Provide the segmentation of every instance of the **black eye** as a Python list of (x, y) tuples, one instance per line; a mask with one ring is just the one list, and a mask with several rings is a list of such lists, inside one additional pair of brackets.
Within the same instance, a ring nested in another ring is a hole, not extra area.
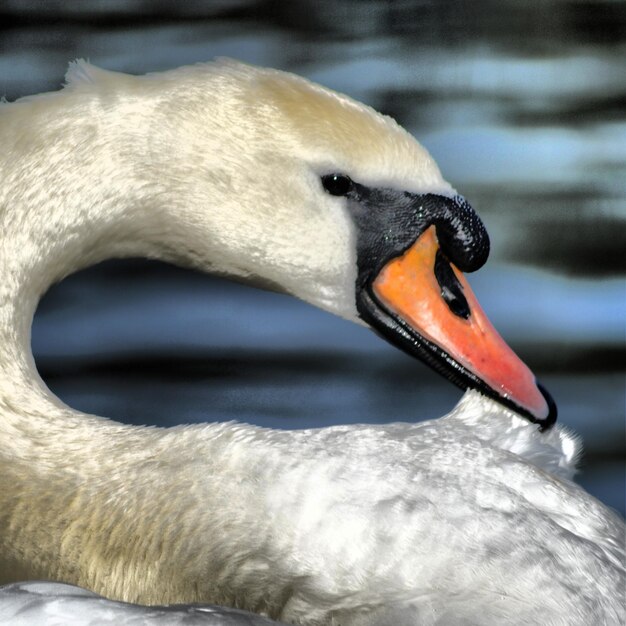
[(322, 183), (325, 190), (332, 195), (337, 196), (343, 196), (348, 194), (352, 188), (352, 181), (348, 176), (341, 174), (331, 174), (322, 176)]

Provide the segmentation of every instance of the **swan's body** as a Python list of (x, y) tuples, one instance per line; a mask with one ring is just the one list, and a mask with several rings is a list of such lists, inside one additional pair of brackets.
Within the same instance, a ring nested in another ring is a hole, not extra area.
[(234, 64), (211, 64), (140, 78), (105, 72), (80, 64), (73, 67), (68, 88), (0, 107), (0, 374), (0, 581), (47, 579), (78, 584), (110, 598), (147, 604), (208, 602), (240, 607), (295, 623), (381, 624), (520, 623), (568, 624), (617, 623), (624, 617), (624, 526), (619, 518), (569, 480), (577, 455), (575, 440), (558, 428), (545, 432), (493, 401), (471, 392), (448, 417), (415, 425), (359, 426), (283, 432), (230, 423), (160, 429), (135, 427), (76, 412), (53, 397), (36, 374), (29, 347), (30, 325), (37, 301), (50, 284), (78, 268), (112, 256), (153, 256), (272, 285), (357, 322), (353, 285), (358, 284), (356, 231), (340, 199), (323, 192), (318, 177), (330, 171), (347, 171), (360, 182), (422, 193), (450, 195), (451, 190), (426, 152), (398, 126), (363, 106), (288, 75)]

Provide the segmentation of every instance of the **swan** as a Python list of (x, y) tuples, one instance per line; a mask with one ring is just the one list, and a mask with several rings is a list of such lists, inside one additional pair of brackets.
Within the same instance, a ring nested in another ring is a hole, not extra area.
[[(154, 605), (206, 602), (235, 607), (296, 624), (618, 624), (624, 619), (624, 524), (619, 517), (571, 481), (580, 447), (575, 437), (555, 424), (557, 406), (491, 326), (462, 273), (478, 269), (487, 259), (490, 241), (476, 212), (445, 180), (427, 151), (394, 121), (353, 100), (288, 73), (220, 60), (140, 77), (102, 70), (82, 61), (71, 63), (63, 90), (27, 97), (0, 107), (0, 583), (40, 579), (77, 585), (115, 601)], [(447, 417), (415, 424), (361, 425), (284, 432), (231, 422), (155, 429), (128, 425), (71, 410), (49, 391), (37, 373), (30, 348), (30, 325), (39, 299), (50, 285), (76, 270), (110, 257), (152, 257), (284, 291), (337, 315), (372, 328), (400, 348), (422, 359), (468, 391)]]

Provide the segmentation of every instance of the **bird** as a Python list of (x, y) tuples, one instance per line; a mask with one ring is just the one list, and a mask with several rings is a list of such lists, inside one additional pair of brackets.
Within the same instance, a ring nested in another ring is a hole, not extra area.
[[(37, 593), (42, 599), (74, 595), (51, 585), (63, 582), (149, 613), (151, 605), (211, 604), (240, 609), (292, 624), (610, 624), (623, 622), (625, 573), (624, 521), (572, 481), (581, 447), (576, 437), (556, 423), (556, 403), (490, 324), (464, 276), (486, 263), (490, 239), (475, 209), (445, 179), (427, 151), (395, 121), (346, 96), (286, 72), (222, 59), (138, 77), (99, 68), (80, 59), (70, 64), (63, 89), (0, 104), (0, 538), (0, 584), (43, 580), (2, 589), (11, 598)], [(30, 347), (30, 327), (36, 305), (49, 286), (73, 272), (106, 259), (133, 256), (157, 259), (285, 293), (371, 329), (468, 391), (449, 415), (430, 421), (281, 431), (234, 422), (156, 427), (130, 425), (73, 410), (52, 394), (38, 375)]]

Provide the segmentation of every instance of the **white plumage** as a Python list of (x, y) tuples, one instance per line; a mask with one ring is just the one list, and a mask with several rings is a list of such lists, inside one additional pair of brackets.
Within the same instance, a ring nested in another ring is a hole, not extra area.
[[(0, 580), (48, 579), (74, 583), (113, 599), (145, 604), (204, 602), (235, 606), (297, 624), (617, 624), (624, 618), (624, 524), (617, 516), (570, 481), (578, 452), (575, 440), (558, 426), (547, 433), (473, 391), (448, 416), (431, 422), (382, 426), (348, 426), (285, 432), (229, 423), (160, 429), (128, 426), (71, 410), (51, 394), (36, 373), (29, 345), (32, 314), (48, 285), (77, 269), (111, 256), (150, 256), (272, 286), (357, 322), (353, 291), (356, 275), (355, 231), (342, 200), (323, 192), (318, 178), (329, 171), (347, 172), (357, 181), (423, 193), (452, 193), (427, 152), (394, 122), (353, 101), (288, 74), (223, 61), (139, 78), (105, 71), (78, 62), (70, 70), (66, 89), (0, 106), (0, 399)], [(44, 587), (3, 590), (0, 615), (18, 596)], [(120, 606), (79, 594), (72, 603), (94, 602), (113, 616)]]

